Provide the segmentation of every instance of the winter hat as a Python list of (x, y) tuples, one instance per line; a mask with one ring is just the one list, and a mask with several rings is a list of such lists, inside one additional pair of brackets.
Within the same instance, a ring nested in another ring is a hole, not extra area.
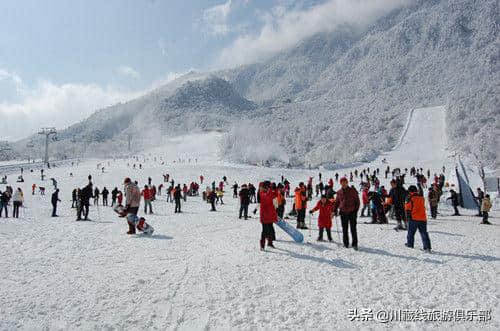
[(412, 193), (418, 192), (418, 190), (416, 186), (415, 185), (411, 185), (410, 187), (409, 185), (408, 191)]
[(342, 181), (348, 182), (347, 178), (346, 177), (342, 177), (340, 180), (340, 183), (344, 182)]

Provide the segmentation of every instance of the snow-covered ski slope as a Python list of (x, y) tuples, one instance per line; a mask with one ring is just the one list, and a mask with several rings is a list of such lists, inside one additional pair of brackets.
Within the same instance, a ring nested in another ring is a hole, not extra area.
[[(219, 134), (212, 133), (166, 140), (164, 146), (147, 151), (139, 160), (91, 160), (74, 167), (59, 167), (46, 170), (48, 178), (55, 177), (59, 182), (61, 202), (58, 218), (50, 218), (50, 181), (40, 182), (38, 172), (31, 173), (25, 169), (25, 182), (19, 185), (25, 191), (26, 203), (18, 220), (0, 218), (0, 330), (49, 330), (294, 330), (409, 329), (500, 330), (500, 219), (498, 209), (491, 213), (492, 226), (481, 226), (472, 211), (463, 211), (465, 216), (451, 218), (452, 208), (442, 200), (438, 219), (427, 222), (434, 254), (420, 252), (421, 242), (417, 233), (414, 250), (404, 247), (406, 233), (393, 231), (394, 221), (387, 225), (367, 225), (368, 218), (358, 219), (359, 252), (339, 246), (338, 220), (334, 220), (333, 233), (334, 243), (316, 243), (316, 216), (307, 219), (315, 230), (303, 232), (307, 244), (297, 244), (276, 226), (277, 249), (260, 252), (258, 248), (261, 226), (255, 216), (247, 221), (237, 219), (238, 201), (232, 198), (231, 185), (235, 182), (256, 182), (263, 179), (279, 181), (282, 174), (295, 185), (313, 175), (316, 182), (318, 171), (254, 167), (222, 163), (216, 156)], [(125, 176), (138, 180), (142, 187), (150, 176), (156, 186), (162, 182), (164, 173), (169, 173), (176, 182), (189, 183), (204, 174), (206, 185), (227, 175), (228, 183), (223, 206), (217, 205), (218, 212), (209, 212), (209, 206), (198, 197), (189, 198), (182, 206), (183, 214), (174, 214), (174, 206), (163, 196), (153, 203), (154, 215), (144, 215), (155, 230), (154, 236), (126, 235), (127, 225), (108, 207), (91, 207), (92, 222), (75, 222), (75, 210), (70, 208), (71, 189), (84, 186), (90, 173), (97, 187), (120, 188)], [(424, 139), (444, 130), (433, 123), (437, 113), (429, 110), (415, 111), (400, 147), (365, 166), (385, 168), (380, 160), (385, 157), (391, 166), (408, 167), (424, 162), (434, 172), (439, 172), (446, 159), (441, 158), (445, 145), (427, 143)], [(491, 321), (484, 322), (460, 320), (444, 322), (391, 321), (387, 323), (370, 320), (370, 313), (400, 309), (438, 314), (462, 309), (478, 315), (481, 310), (491, 310)], [(47, 187), (47, 196), (30, 195), (32, 182)], [(420, 159), (415, 153), (423, 144), (430, 158)], [(327, 181), (336, 172), (322, 171), (323, 180)], [(351, 322), (350, 309), (357, 309), (358, 314)], [(144, 169), (132, 169), (132, 163), (142, 163)], [(287, 199), (286, 212), (290, 211), (293, 201)], [(348, 174), (352, 169), (337, 170), (341, 175)], [(97, 169), (97, 162), (106, 168), (104, 173)], [(160, 157), (168, 162), (161, 165)], [(10, 182), (15, 189), (19, 184)]]
[(437, 107), (421, 108), (412, 110), (399, 143), (390, 155), (389, 162), (391, 159), (408, 160), (411, 153), (411, 161), (421, 163), (419, 164), (439, 161), (444, 159), (447, 154), (446, 150), (447, 146), (445, 112), (446, 110), (444, 106)]

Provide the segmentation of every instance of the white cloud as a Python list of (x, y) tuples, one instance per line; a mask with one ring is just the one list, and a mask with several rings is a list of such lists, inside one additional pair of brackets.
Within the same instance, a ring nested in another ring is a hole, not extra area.
[(120, 66), (119, 68), (118, 66), (118, 71), (121, 75), (130, 77), (136, 79), (140, 78), (140, 74), (133, 68), (129, 66)]
[(231, 11), (232, 5), (232, 0), (228, 0), (228, 1), (222, 4), (211, 7), (207, 9), (203, 12), (203, 27), (209, 35), (226, 35), (229, 31), (228, 22), (227, 24), (228, 17)]
[(16, 74), (5, 69), (1, 68), (0, 69), (0, 81), (5, 80), (11, 81), (15, 83), (17, 87), (22, 85), (22, 79)]
[(353, 24), (359, 26), (366, 26), (387, 13), (410, 2), (410, 0), (327, 0), (327, 1), (307, 9), (288, 9), (282, 6), (277, 6), (269, 12), (259, 14), (264, 24), (259, 34), (249, 34), (238, 37), (231, 45), (221, 51), (217, 65), (219, 67), (235, 66), (255, 62), (266, 58), (278, 52), (294, 46), (300, 41), (320, 32), (332, 31), (341, 24)]
[[(96, 84), (66, 84), (58, 85), (46, 80), (41, 80), (33, 87), (23, 86), (21, 77), (11, 73), (11, 77), (18, 77), (20, 82), (19, 89), (21, 93), (19, 101), (15, 102), (0, 101), (0, 134), (2, 139), (13, 140), (20, 139), (32, 134), (42, 126), (54, 126), (59, 129), (64, 128), (86, 118), (97, 110), (120, 102), (124, 102), (139, 97), (183, 75), (179, 73), (169, 73), (164, 77), (154, 82), (144, 90), (136, 91), (128, 91), (109, 86), (103, 87)], [(0, 77), (6, 77), (6, 70), (0, 70)]]

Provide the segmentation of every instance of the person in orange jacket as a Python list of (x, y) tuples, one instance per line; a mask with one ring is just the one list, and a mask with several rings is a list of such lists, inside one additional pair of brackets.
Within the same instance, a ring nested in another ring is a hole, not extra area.
[(327, 236), (329, 241), (332, 242), (331, 230), (332, 224), (332, 216), (334, 201), (332, 198), (331, 200), (327, 199), (326, 195), (322, 195), (321, 199), (320, 199), (315, 207), (308, 212), (312, 215), (314, 212), (319, 210), (318, 224), (319, 232), (318, 241), (323, 241), (323, 233), (326, 229)]
[(301, 182), (297, 188), (295, 190), (295, 209), (297, 212), (297, 228), (300, 229), (307, 229), (306, 225), (305, 224), (305, 216), (307, 205), (307, 195), (306, 188), (303, 182)]
[(405, 246), (412, 248), (414, 247), (414, 238), (417, 228), (422, 238), (423, 246), (424, 250), (430, 252), (431, 248), (431, 244), (429, 236), (427, 230), (427, 217), (425, 207), (425, 201), (424, 197), (420, 194), (416, 186), (412, 185), (408, 189), (409, 194), (407, 197), (405, 205), (405, 210), (408, 222), (407, 244), (406, 242)]

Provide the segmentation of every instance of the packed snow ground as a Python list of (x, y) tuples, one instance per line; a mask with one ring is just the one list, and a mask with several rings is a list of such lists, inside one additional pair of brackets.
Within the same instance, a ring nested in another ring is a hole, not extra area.
[[(428, 222), (433, 254), (404, 247), (406, 233), (393, 231), (394, 221), (387, 225), (367, 225), (368, 218), (358, 220), (359, 252), (341, 247), (335, 220), (333, 236), (335, 243), (316, 243), (316, 215), (312, 220), (314, 231), (303, 231), (308, 243), (297, 244), (276, 226), (277, 249), (260, 252), (258, 246), (261, 228), (257, 216), (246, 221), (237, 219), (238, 201), (232, 198), (232, 190), (227, 187), (223, 205), (214, 213), (208, 212), (209, 206), (196, 196), (182, 204), (183, 214), (174, 214), (174, 206), (163, 196), (153, 203), (155, 215), (146, 215), (147, 221), (156, 228), (153, 237), (141, 235), (128, 236), (126, 223), (108, 207), (91, 207), (92, 222), (75, 222), (75, 210), (70, 208), (71, 190), (86, 185), (89, 173), (96, 187), (120, 188), (124, 177), (129, 176), (144, 185), (150, 175), (157, 186), (163, 181), (162, 174), (169, 173), (179, 183), (195, 181), (203, 174), (207, 185), (227, 175), (228, 185), (272, 179), (278, 182), (282, 174), (295, 185), (313, 175), (317, 183), (318, 170), (295, 170), (234, 165), (217, 161), (217, 142), (220, 136), (214, 133), (180, 138), (166, 143), (165, 147), (152, 150), (141, 170), (132, 170), (132, 160), (92, 160), (75, 166), (46, 170), (48, 178), (57, 178), (61, 191), (60, 218), (51, 218), (50, 194), (53, 190), (49, 180), (40, 183), (39, 172), (25, 171), (25, 182), (21, 186), (27, 200), (20, 219), (0, 218), (0, 330), (23, 329), (191, 330), (316, 329), (440, 329), (500, 329), (500, 245), (498, 240), (500, 220), (498, 209), (491, 214), (491, 226), (479, 225), (480, 220), (473, 211), (461, 211), (467, 216), (451, 217), (451, 207), (442, 201), (439, 218)], [(491, 310), (491, 322), (405, 322), (349, 321), (349, 309), (393, 310)], [(400, 147), (367, 166), (385, 168), (380, 159), (386, 158), (391, 166), (410, 167), (419, 163), (408, 162), (419, 145), (408, 145), (416, 131), (426, 136), (422, 126), (412, 126), (411, 122)], [(433, 172), (439, 172), (444, 162), (450, 168), (451, 161), (436, 153), (421, 162)], [(441, 116), (439, 109), (415, 111), (413, 116), (423, 116), (432, 122)], [(32, 182), (47, 187), (47, 196), (30, 195)], [(323, 180), (333, 177), (334, 172), (323, 170)], [(104, 173), (97, 169), (97, 162), (106, 168)], [(287, 200), (287, 212), (291, 210), (292, 200)], [(422, 247), (418, 233), (415, 247)], [(169, 162), (161, 166), (160, 156)], [(435, 148), (445, 150), (445, 142)], [(338, 171), (348, 174), (350, 169)], [(15, 189), (19, 184), (10, 182)]]

